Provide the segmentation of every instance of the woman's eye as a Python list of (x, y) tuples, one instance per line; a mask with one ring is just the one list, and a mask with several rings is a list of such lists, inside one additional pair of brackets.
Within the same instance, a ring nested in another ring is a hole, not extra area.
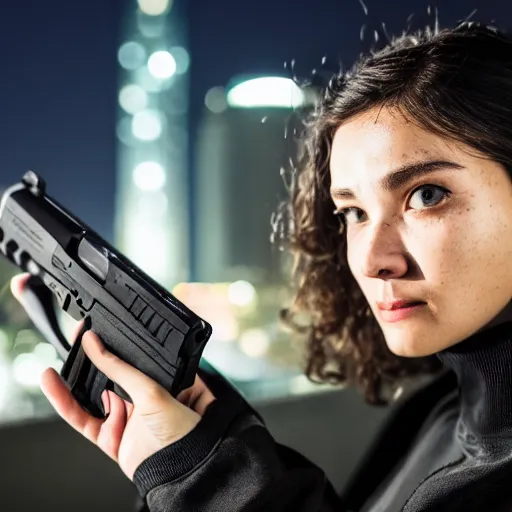
[(348, 224), (355, 224), (360, 220), (360, 216), (364, 215), (364, 211), (359, 208), (355, 207), (348, 207), (336, 211), (335, 214), (341, 218), (339, 219)]
[[(423, 185), (415, 190), (411, 196), (409, 203), (411, 208), (419, 210), (434, 206), (438, 204), (450, 195), (450, 191), (437, 185)], [(357, 207), (347, 207), (335, 211), (335, 215), (339, 217), (340, 221), (348, 225), (359, 223), (365, 214), (363, 210)]]
[(409, 202), (410, 208), (418, 209), (427, 208), (438, 204), (450, 194), (450, 192), (444, 188), (436, 185), (424, 185), (414, 191)]

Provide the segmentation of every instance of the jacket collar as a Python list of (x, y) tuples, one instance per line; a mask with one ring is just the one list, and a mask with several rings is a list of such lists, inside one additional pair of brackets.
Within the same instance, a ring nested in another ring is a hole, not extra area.
[(461, 409), (458, 430), (459, 439), (468, 450), (472, 445), (476, 451), (487, 440), (505, 437), (512, 437), (512, 322), (508, 321), (479, 331), (465, 340), (437, 354), (442, 363), (455, 371), (458, 380)]

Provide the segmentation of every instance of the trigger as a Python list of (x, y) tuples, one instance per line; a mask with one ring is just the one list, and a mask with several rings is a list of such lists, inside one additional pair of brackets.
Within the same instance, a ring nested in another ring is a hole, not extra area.
[(42, 278), (44, 284), (54, 295), (59, 305), (63, 310), (67, 310), (70, 303), (71, 296), (70, 292), (55, 279), (49, 274), (45, 273)]
[(27, 281), (21, 293), (20, 301), (35, 326), (45, 338), (48, 342), (52, 344), (61, 358), (65, 360), (70, 352), (71, 347), (60, 328), (53, 303), (53, 294), (38, 276), (30, 276)]
[(53, 294), (57, 302), (62, 310), (67, 312), (72, 318), (78, 321), (84, 319), (83, 309), (78, 304), (76, 298), (78, 294), (69, 283), (69, 289), (51, 276), (45, 272), (42, 279), (47, 288), (49, 288)]

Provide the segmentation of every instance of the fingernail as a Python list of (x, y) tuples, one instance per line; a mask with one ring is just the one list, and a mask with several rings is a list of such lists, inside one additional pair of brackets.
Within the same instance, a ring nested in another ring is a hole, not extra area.
[(107, 416), (110, 412), (110, 402), (109, 395), (107, 390), (106, 390), (102, 393), (101, 397), (105, 412), (105, 413)]

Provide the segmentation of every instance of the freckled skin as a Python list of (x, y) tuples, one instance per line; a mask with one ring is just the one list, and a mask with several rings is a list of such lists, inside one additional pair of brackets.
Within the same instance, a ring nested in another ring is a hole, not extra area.
[[(512, 186), (510, 178), (504, 167), (477, 154), (472, 148), (424, 130), (409, 121), (399, 112), (384, 108), (372, 110), (353, 118), (339, 127), (334, 137), (330, 165), (332, 188), (350, 188), (356, 193), (356, 199), (335, 199), (336, 209), (351, 207), (361, 210), (347, 215), (347, 258), (351, 270), (381, 327), (390, 350), (398, 355), (414, 357), (432, 354), (455, 344), (486, 326), (512, 319)], [(463, 169), (444, 169), (416, 178), (398, 191), (385, 191), (377, 186), (378, 179), (403, 165), (426, 160), (446, 160), (462, 165)], [(384, 322), (379, 315), (376, 301), (389, 301), (403, 297), (411, 297), (426, 301), (427, 305), (407, 318), (395, 323)], [(449, 196), (431, 203), (426, 202), (418, 188), (427, 185), (439, 186), (451, 192)]]

